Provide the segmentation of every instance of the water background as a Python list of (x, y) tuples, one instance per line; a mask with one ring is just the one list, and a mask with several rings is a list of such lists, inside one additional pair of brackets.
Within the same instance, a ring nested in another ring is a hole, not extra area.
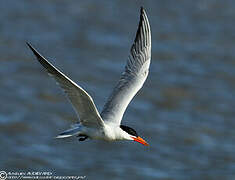
[[(0, 151), (0, 170), (11, 171), (48, 171), (56, 175), (70, 175), (85, 176), (89, 179), (150, 179), (173, 180), (203, 179), (208, 180), (235, 179), (235, 66), (235, 1), (229, 0), (183, 0), (179, 1), (169, 0), (128, 1), (88, 0), (56, 0), (35, 1), (23, 0), (0, 0), (0, 7)], [(137, 143), (129, 142), (117, 142), (113, 143), (97, 141), (88, 141), (80, 142), (75, 138), (64, 140), (56, 140), (52, 138), (70, 126), (76, 119), (74, 111), (62, 92), (48, 76), (27, 47), (25, 42), (29, 41), (46, 57), (55, 65), (90, 93), (100, 112), (107, 97), (118, 80), (126, 62), (130, 47), (134, 39), (139, 19), (139, 12), (140, 6), (144, 6), (148, 15), (152, 31), (152, 59), (149, 76), (144, 86), (129, 106), (124, 116), (123, 123), (137, 130), (140, 135), (149, 142), (150, 147), (145, 147)]]

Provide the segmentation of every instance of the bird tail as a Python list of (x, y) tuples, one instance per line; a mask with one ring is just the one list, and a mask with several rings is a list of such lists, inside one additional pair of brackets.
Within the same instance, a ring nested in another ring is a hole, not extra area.
[(64, 138), (71, 137), (72, 136), (79, 135), (79, 134), (81, 131), (81, 126), (79, 125), (75, 125), (75, 126), (61, 133), (57, 136), (55, 138), (59, 139)]

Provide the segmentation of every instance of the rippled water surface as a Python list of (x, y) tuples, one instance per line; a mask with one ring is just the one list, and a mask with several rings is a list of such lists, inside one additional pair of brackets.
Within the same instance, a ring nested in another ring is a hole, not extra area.
[[(212, 179), (235, 179), (235, 109), (235, 1), (229, 0), (199, 0), (195, 1), (189, 0), (175, 1), (171, 0), (125, 1), (60, 0), (56, 1), (2, 0), (0, 4), (0, 144), (1, 151), (0, 158), (0, 170), (11, 171), (49, 171), (57, 175), (76, 175), (85, 176), (89, 179), (161, 179), (165, 180)], [(46, 57), (54, 64), (90, 93), (100, 111), (123, 69), (137, 28), (139, 13), (139, 9), (142, 4), (146, 9), (152, 29), (152, 59), (149, 76), (144, 86), (131, 103), (124, 116), (123, 123), (133, 128), (150, 143), (150, 147), (145, 147), (139, 144), (131, 142), (120, 142), (112, 143), (96, 141), (88, 141), (80, 142), (75, 138), (64, 140), (56, 140), (52, 138), (70, 126), (76, 119), (75, 113), (62, 92), (36, 61), (31, 52), (26, 46), (24, 42), (29, 41)]]

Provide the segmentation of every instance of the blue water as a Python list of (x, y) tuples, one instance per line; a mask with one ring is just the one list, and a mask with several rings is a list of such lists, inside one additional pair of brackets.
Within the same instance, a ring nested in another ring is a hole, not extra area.
[[(93, 1), (63, 0), (53, 1), (1, 0), (0, 5), (0, 121), (0, 171), (48, 171), (56, 175), (71, 175), (84, 176), (88, 179), (150, 179), (173, 180), (204, 179), (208, 180), (235, 179), (235, 123), (234, 119), (235, 113), (235, 41), (235, 1), (200, 0), (196, 1), (189, 0), (175, 1), (171, 0), (127, 1)], [(152, 31), (152, 59), (149, 76), (144, 86), (131, 103), (124, 116), (123, 123), (137, 130), (140, 135), (149, 142), (150, 147), (145, 147), (139, 144), (131, 142), (118, 142), (112, 143), (97, 141), (88, 141), (80, 142), (76, 139), (60, 140), (52, 139), (59, 133), (67, 128), (77, 120), (72, 108), (62, 92), (36, 61), (31, 52), (26, 46), (24, 42), (29, 41), (46, 57), (55, 65), (90, 93), (100, 111), (108, 95), (119, 78), (124, 66), (137, 29), (140, 6), (144, 6), (148, 15)]]

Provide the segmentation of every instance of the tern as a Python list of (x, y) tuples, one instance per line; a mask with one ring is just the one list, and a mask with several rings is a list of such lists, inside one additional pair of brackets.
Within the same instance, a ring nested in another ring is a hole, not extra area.
[(69, 129), (60, 134), (55, 138), (64, 138), (74, 136), (79, 137), (79, 141), (83, 141), (88, 138), (108, 141), (129, 140), (134, 142), (135, 141), (147, 146), (149, 145), (146, 141), (141, 138), (134, 129), (125, 125), (121, 124), (122, 117), (128, 105), (137, 92), (141, 89), (148, 75), (151, 56), (151, 34), (149, 22), (145, 11), (143, 7), (140, 8), (140, 18), (138, 27), (133, 45), (132, 45), (125, 69), (121, 76), (121, 77), (105, 104), (101, 113), (99, 113), (92, 98), (85, 90), (70, 79), (60, 71), (41, 55), (31, 44), (27, 42), (28, 46), (32, 51), (41, 65), (47, 70), (48, 74), (54, 78), (59, 86), (62, 88), (70, 101), (78, 117), (79, 121)]

